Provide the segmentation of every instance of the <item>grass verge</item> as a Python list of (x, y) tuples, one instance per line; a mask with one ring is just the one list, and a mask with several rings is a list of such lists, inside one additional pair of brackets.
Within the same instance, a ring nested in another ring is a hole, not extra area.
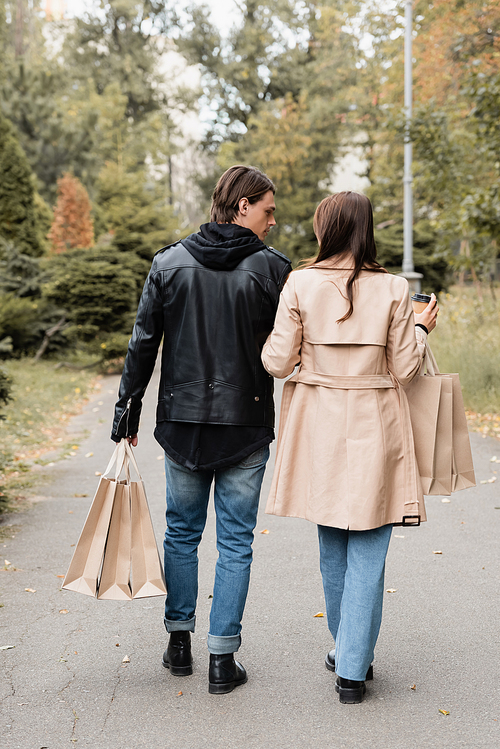
[(13, 508), (16, 496), (29, 486), (31, 480), (29, 473), (32, 463), (42, 462), (45, 453), (57, 447), (63, 448), (68, 438), (65, 432), (66, 423), (71, 416), (79, 412), (98, 379), (95, 374), (87, 371), (74, 371), (63, 368), (55, 369), (55, 361), (33, 363), (28, 359), (2, 361), (1, 367), (12, 379), (12, 400), (2, 409), (5, 419), (0, 422), (0, 512)]
[(438, 325), (429, 339), (432, 348), (442, 372), (459, 372), (469, 426), (473, 429), (489, 436), (500, 438), (500, 294), (486, 286), (479, 290), (475, 287), (460, 287), (456, 286), (451, 288), (449, 293), (441, 295), (439, 302), (440, 309)]

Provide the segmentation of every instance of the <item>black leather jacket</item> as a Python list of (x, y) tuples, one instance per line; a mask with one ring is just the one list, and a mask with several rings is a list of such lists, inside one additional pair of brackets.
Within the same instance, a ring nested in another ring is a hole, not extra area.
[(291, 269), (290, 261), (284, 255), (265, 245), (249, 230), (232, 224), (222, 225), (212, 223), (202, 226), (200, 232), (161, 250), (156, 254), (142, 294), (123, 372), (111, 437), (115, 440), (138, 433), (142, 400), (153, 371), (160, 343), (163, 336), (161, 371), (156, 422), (168, 421), (273, 427), (274, 423), (273, 378), (263, 369), (260, 356), (262, 347), (273, 326), (281, 289)]

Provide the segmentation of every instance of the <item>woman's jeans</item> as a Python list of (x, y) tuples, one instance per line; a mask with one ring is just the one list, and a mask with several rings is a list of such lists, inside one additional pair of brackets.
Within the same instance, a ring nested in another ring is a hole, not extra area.
[(329, 629), (335, 641), (336, 674), (346, 679), (363, 681), (374, 656), (374, 650), (381, 624), (384, 587), (385, 562), (393, 525), (386, 525), (376, 529), (364, 531), (353, 531), (318, 525), (320, 555), (320, 567), (323, 581)]
[(261, 487), (266, 464), (269, 457), (269, 447), (265, 445), (236, 465), (219, 470), (193, 472), (165, 456), (166, 477), (167, 525), (164, 543), (164, 562), (167, 591), (164, 620), (167, 631), (186, 630), (195, 632), (195, 613), (198, 591), (198, 548), (206, 522), (210, 488), (214, 480), (214, 500), (216, 516), (217, 547), (219, 554), (216, 565), (207, 649), (214, 654), (236, 653), (241, 643), (241, 623), (248, 590), (252, 557), (252, 547)]

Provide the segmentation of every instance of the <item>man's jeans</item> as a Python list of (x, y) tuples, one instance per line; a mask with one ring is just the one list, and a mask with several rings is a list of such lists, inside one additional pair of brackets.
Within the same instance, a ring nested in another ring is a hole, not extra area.
[(236, 653), (241, 643), (241, 623), (248, 590), (252, 557), (252, 547), (261, 487), (266, 464), (269, 457), (269, 446), (264, 446), (234, 466), (219, 470), (193, 472), (165, 456), (166, 479), (167, 527), (164, 543), (164, 560), (167, 594), (165, 609), (165, 624), (167, 631), (186, 630), (195, 632), (195, 613), (198, 590), (198, 548), (206, 522), (210, 488), (214, 480), (214, 500), (216, 516), (217, 547), (219, 555), (216, 567), (208, 639), (209, 652), (215, 654)]
[(384, 589), (385, 562), (393, 525), (387, 525), (368, 531), (353, 531), (318, 525), (321, 567), (329, 629), (335, 641), (335, 655), (336, 673), (345, 679), (363, 681), (374, 656), (374, 650), (381, 624)]

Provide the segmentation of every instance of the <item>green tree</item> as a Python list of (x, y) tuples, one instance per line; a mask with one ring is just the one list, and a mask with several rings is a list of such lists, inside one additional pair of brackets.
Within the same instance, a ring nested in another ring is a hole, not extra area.
[[(277, 227), (273, 232), (273, 243), (295, 260), (312, 255), (317, 248), (312, 229), (312, 217), (317, 204), (327, 192), (334, 164), (340, 153), (345, 132), (343, 124), (350, 105), (350, 90), (356, 79), (356, 38), (349, 26), (349, 18), (359, 10), (361, 3), (344, 0), (298, 3), (293, 0), (269, 0), (265, 3), (247, 0), (241, 6), (241, 19), (225, 40), (209, 21), (207, 8), (197, 8), (192, 12), (191, 26), (181, 39), (180, 46), (189, 61), (200, 65), (203, 73), (204, 96), (213, 114), (213, 122), (207, 134), (205, 149), (216, 154), (219, 170), (236, 162), (251, 163), (263, 169), (277, 184)], [(212, 175), (206, 186), (213, 186)]]
[(68, 170), (80, 179), (94, 200), (96, 181), (105, 161), (122, 159), (127, 171), (149, 170), (175, 151), (174, 140), (177, 132), (171, 112), (185, 110), (192, 106), (193, 99), (162, 66), (163, 54), (169, 47), (165, 36), (174, 22), (165, 2), (156, 1), (112, 0), (101, 7), (95, 7), (69, 25), (55, 28), (54, 23), (31, 19), (25, 37), (24, 54), (18, 57), (14, 52), (15, 25), (10, 12), (6, 13), (6, 3), (0, 4), (0, 46), (3, 42), (6, 75), (2, 82), (1, 108), (18, 130), (21, 143), (38, 178), (42, 194), (52, 205), (55, 201), (57, 179)]
[[(144, 173), (126, 173), (115, 162), (108, 162), (100, 174), (97, 186), (98, 223), (101, 231), (108, 234), (101, 239), (123, 253), (133, 253), (140, 258), (150, 261), (157, 250), (179, 238), (178, 224), (171, 207), (165, 203), (165, 186), (152, 179), (148, 179)], [(144, 264), (145, 272), (140, 279), (143, 283), (150, 262)]]
[(43, 223), (36, 201), (36, 193), (32, 173), (27, 159), (17, 139), (12, 126), (8, 120), (0, 112), (0, 235), (5, 239), (14, 242), (21, 251), (35, 257), (42, 255), (46, 246), (43, 231)]
[(85, 87), (89, 78), (93, 81), (97, 94), (102, 95), (109, 84), (115, 82), (127, 101), (125, 115), (135, 122), (143, 120), (150, 113), (160, 109), (167, 96), (163, 87), (159, 86), (158, 58), (162, 51), (163, 39), (172, 29), (176, 16), (173, 10), (165, 0), (109, 0), (96, 11), (88, 11), (80, 18), (75, 19), (74, 30), (65, 38), (64, 57), (75, 65), (73, 72), (73, 86), (81, 85)]

